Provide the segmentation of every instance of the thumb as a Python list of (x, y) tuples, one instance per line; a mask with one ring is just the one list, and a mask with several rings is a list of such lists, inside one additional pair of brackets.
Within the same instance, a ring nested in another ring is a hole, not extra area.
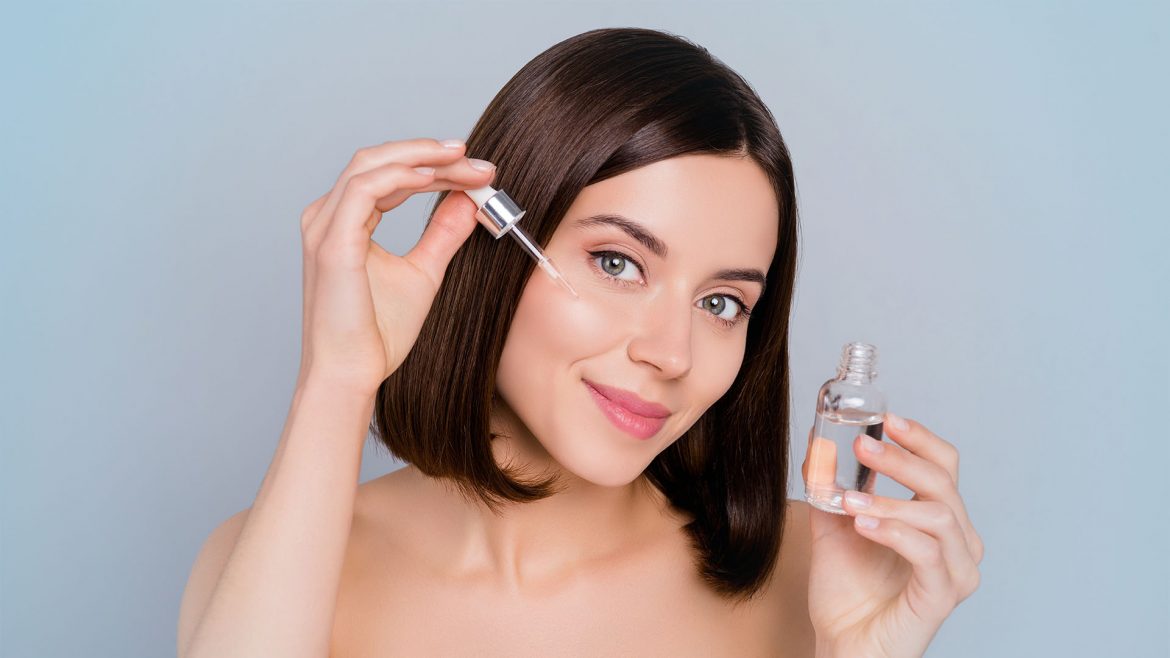
[(451, 190), (436, 209), (426, 226), (417, 244), (403, 257), (408, 261), (426, 273), (435, 284), (437, 289), (454, 254), (472, 233), (479, 222), (475, 217), (477, 207), (470, 197), (461, 190)]

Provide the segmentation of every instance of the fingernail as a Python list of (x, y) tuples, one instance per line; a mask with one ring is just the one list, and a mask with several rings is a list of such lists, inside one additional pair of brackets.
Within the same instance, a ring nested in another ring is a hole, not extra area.
[(446, 148), (456, 149), (461, 147), (465, 144), (462, 140), (456, 139), (448, 139), (440, 142), (441, 145)]
[(879, 519), (873, 517), (862, 515), (857, 515), (854, 520), (858, 526), (869, 529), (876, 528), (879, 524)]
[(421, 166), (417, 167), (413, 167), (415, 171), (421, 174), (433, 174), (435, 170), (434, 168), (427, 166)]
[(846, 500), (851, 506), (859, 508), (865, 508), (870, 506), (872, 500), (870, 495), (856, 491), (846, 491), (845, 496)]
[(867, 435), (861, 435), (862, 437), (863, 449), (871, 453), (881, 453), (884, 449), (884, 445), (879, 441)]
[(495, 165), (489, 161), (473, 158), (469, 158), (469, 161), (472, 167), (482, 171), (490, 171), (495, 169)]
[(908, 424), (906, 420), (894, 414), (887, 412), (886, 414), (887, 422), (896, 429), (900, 431), (904, 431), (908, 429)]

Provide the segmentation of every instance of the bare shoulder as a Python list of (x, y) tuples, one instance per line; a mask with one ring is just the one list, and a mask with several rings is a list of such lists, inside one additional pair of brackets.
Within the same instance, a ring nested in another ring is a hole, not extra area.
[(348, 551), (349, 558), (354, 568), (367, 568), (375, 564), (385, 564), (390, 556), (389, 550), (400, 550), (406, 548), (407, 539), (418, 536), (420, 519), (427, 518), (428, 501), (418, 485), (418, 473), (408, 467), (393, 471), (359, 484), (356, 495), (350, 532)]
[(230, 556), (236, 545), (250, 509), (250, 507), (229, 517), (212, 530), (204, 542), (190, 571), (181, 600), (177, 632), (179, 655), (183, 655), (183, 649), (191, 639)]
[(412, 499), (418, 497), (413, 493), (414, 475), (411, 468), (406, 467), (385, 474), (362, 483), (358, 486), (354, 509), (354, 524), (372, 523), (392, 517), (403, 505), (397, 503), (418, 502)]

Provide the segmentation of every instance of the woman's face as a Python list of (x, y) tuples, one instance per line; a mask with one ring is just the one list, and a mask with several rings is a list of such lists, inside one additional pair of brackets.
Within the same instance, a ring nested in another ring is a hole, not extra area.
[[(621, 486), (634, 481), (658, 454), (680, 437), (734, 382), (744, 357), (748, 317), (742, 312), (756, 305), (763, 286), (750, 278), (766, 274), (777, 244), (778, 209), (774, 191), (763, 170), (749, 158), (690, 155), (660, 161), (584, 188), (572, 205), (544, 251), (581, 297), (575, 299), (537, 267), (524, 290), (506, 340), (497, 376), (497, 392), (505, 404), (496, 414), (525, 463), (557, 467), (596, 485)], [(623, 390), (664, 408), (656, 420), (603, 403), (586, 382)], [(622, 229), (623, 222), (644, 240)]]

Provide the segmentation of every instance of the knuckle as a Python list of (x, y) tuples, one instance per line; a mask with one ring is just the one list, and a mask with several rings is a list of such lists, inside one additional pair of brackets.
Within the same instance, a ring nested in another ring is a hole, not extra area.
[(977, 590), (980, 585), (981, 577), (978, 570), (972, 570), (969, 574), (965, 575), (958, 584), (956, 595), (959, 603), (968, 598)]
[(943, 446), (943, 459), (952, 467), (957, 469), (959, 463), (960, 455), (958, 449), (952, 444), (941, 439)]
[(896, 543), (901, 542), (904, 536), (904, 533), (898, 524), (891, 524), (883, 522), (879, 527), (879, 530), (884, 527), (886, 534), (891, 541)]
[(384, 165), (383, 168), (387, 171), (391, 173), (394, 180), (398, 180), (407, 176), (415, 172), (414, 168), (410, 165), (400, 162), (392, 162)]
[(927, 515), (931, 527), (938, 529), (943, 529), (958, 525), (958, 521), (950, 507), (944, 503), (931, 501)]
[(931, 541), (928, 547), (924, 548), (923, 553), (923, 562), (928, 566), (938, 566), (943, 564), (944, 558), (940, 543), (937, 541)]
[(448, 153), (453, 150), (443, 146), (442, 141), (436, 138), (425, 137), (410, 141), (411, 145), (416, 147), (437, 150), (444, 153)]
[(353, 176), (347, 181), (345, 193), (348, 196), (358, 195), (359, 196), (368, 196), (373, 193), (376, 183), (375, 178), (369, 173), (361, 173)]
[(350, 161), (351, 169), (362, 169), (367, 168), (372, 163), (373, 155), (373, 149), (370, 147), (363, 147), (356, 150)]
[(329, 195), (325, 194), (309, 203), (302, 212), (300, 218), (302, 228), (308, 225), (311, 221), (320, 211)]

